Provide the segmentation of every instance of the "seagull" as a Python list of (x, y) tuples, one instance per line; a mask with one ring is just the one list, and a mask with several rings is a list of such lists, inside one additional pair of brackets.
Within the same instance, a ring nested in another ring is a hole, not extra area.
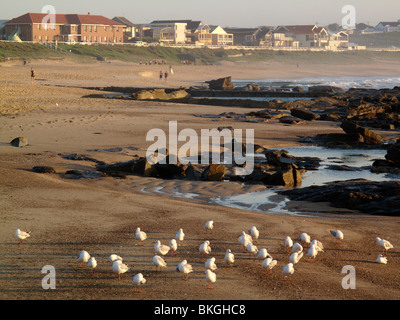
[(335, 242), (340, 243), (341, 241), (342, 239), (343, 241), (344, 236), (342, 232), (339, 230), (333, 231), (335, 230), (330, 230), (330, 233), (338, 240)]
[(376, 237), (375, 240), (379, 246), (380, 245), (383, 248), (383, 252), (387, 251), (386, 252), (386, 254), (388, 250), (393, 248), (393, 246), (389, 241), (382, 239), (378, 237)]
[(253, 245), (252, 243), (248, 243), (246, 247), (246, 251), (249, 253), (257, 254), (258, 253), (258, 249), (257, 246)]
[(290, 236), (287, 236), (284, 241), (284, 246), (287, 250), (291, 248), (293, 245), (293, 241)]
[(234, 262), (234, 254), (230, 251), (232, 250), (228, 249), (227, 250), (224, 257), (224, 261), (232, 268), (232, 266)]
[(19, 229), (17, 229), (15, 233), (15, 238), (16, 236), (19, 240), (18, 245), (20, 245), (23, 241), (24, 240), (29, 237), (30, 237), (30, 235), (31, 231), (28, 232), (22, 231)]
[(288, 264), (283, 267), (282, 272), (284, 275), (284, 280), (287, 280), (287, 277), (289, 277), (289, 280), (292, 281), (291, 276), (292, 276), (294, 272), (294, 268), (292, 263), (290, 263)]
[(95, 258), (96, 257), (92, 257), (88, 260), (87, 265), (90, 268), (92, 268), (92, 272), (94, 272), (94, 270), (97, 266), (97, 262)]
[[(136, 292), (140, 293), (140, 286), (145, 284), (146, 283), (146, 279), (143, 277), (142, 273), (137, 273), (132, 279), (132, 283), (133, 283), (135, 287), (134, 292)], [(136, 289), (136, 288), (138, 288), (137, 292)]]
[(162, 245), (160, 241), (158, 239), (155, 243), (154, 248), (156, 253), (161, 255), (163, 256), (167, 254), (170, 250), (170, 247), (166, 245)]
[(205, 262), (205, 267), (206, 269), (210, 269), (211, 271), (215, 271), (217, 268), (217, 264), (216, 266), (215, 261), (216, 259), (214, 257), (209, 259)]
[(170, 250), (172, 254), (175, 254), (178, 247), (177, 242), (175, 239), (171, 239), (169, 243)]
[(293, 264), (297, 264), (303, 256), (303, 252), (297, 253), (299, 252), (294, 252), (289, 258), (289, 262)]
[(204, 253), (205, 254), (207, 255), (211, 253), (210, 240), (209, 242), (208, 240), (204, 242), (200, 245), (199, 250), (199, 252), (200, 250), (202, 257)]
[(262, 261), (262, 267), (266, 268), (266, 273), (268, 276), (268, 271), (269, 269), (269, 274), (272, 275), (272, 270), (277, 264), (277, 260), (273, 260), (272, 257), (268, 257)]
[(319, 251), (322, 251), (322, 249), (321, 249), (315, 244), (314, 244), (308, 249), (306, 254), (308, 258), (315, 259)]
[(387, 264), (387, 258), (385, 257), (381, 254), (379, 254), (376, 261), (377, 263), (386, 264)]
[(292, 252), (295, 253), (295, 252), (299, 253), (303, 251), (303, 249), (302, 245), (296, 242), (292, 247)]
[(154, 255), (153, 260), (152, 259), (153, 265), (157, 266), (156, 267), (156, 269), (157, 271), (160, 266), (160, 270), (161, 269), (167, 266), (167, 264), (163, 258), (157, 255)]
[(212, 230), (214, 226), (213, 225), (214, 221), (208, 221), (204, 224), (206, 225), (204, 226), (206, 230)]
[(311, 237), (306, 233), (302, 233), (300, 236), (300, 241), (304, 242), (305, 243), (310, 243), (311, 239)]
[(261, 249), (257, 252), (256, 258), (257, 257), (259, 259), (263, 259), (263, 260), (267, 258), (267, 257), (271, 257), (272, 259), (271, 255), (267, 252), (267, 249), (263, 248)]
[(122, 257), (119, 256), (115, 254), (111, 254), (109, 258), (111, 262), (114, 262), (115, 260), (119, 260), (123, 261)]
[[(208, 289), (213, 289), (213, 285), (216, 281), (216, 274), (212, 271), (209, 269), (208, 268), (205, 272), (206, 276), (206, 279), (208, 283)], [(211, 283), (211, 287), (210, 285)]]
[(129, 266), (121, 262), (123, 261), (120, 260), (115, 260), (113, 263), (112, 269), (114, 273), (118, 273), (118, 280), (121, 280), (120, 275), (121, 273), (125, 273), (130, 269)]
[(176, 271), (184, 273), (183, 274), (183, 280), (188, 280), (188, 274), (194, 271), (192, 265), (188, 264), (187, 261), (188, 260), (182, 260), (184, 261), (180, 262), (176, 268)]
[(84, 262), (86, 264), (89, 260), (91, 258), (90, 254), (86, 251), (82, 250), (84, 251), (81, 251), (78, 255), (78, 262), (81, 262), (80, 267), (82, 267)]
[(141, 231), (142, 230), (138, 227), (135, 232), (136, 239), (141, 242), (147, 239), (147, 234), (145, 232)]
[(257, 241), (257, 240), (259, 237), (259, 231), (254, 225), (253, 227), (248, 230), (250, 231), (248, 231), (253, 240), (253, 241)]
[(251, 243), (252, 243), (252, 237), (249, 235), (244, 232), (246, 231), (242, 231), (242, 235), (238, 238), (239, 243), (244, 247), (244, 250), (248, 244)]
[(184, 233), (182, 228), (180, 228), (178, 232), (175, 235), (175, 239), (181, 242), (184, 240), (185, 234), (186, 233)]
[(324, 247), (322, 243), (321, 242), (317, 240), (312, 240), (314, 241), (311, 241), (310, 245), (312, 246), (314, 244), (318, 246), (320, 250), (318, 250), (323, 252)]

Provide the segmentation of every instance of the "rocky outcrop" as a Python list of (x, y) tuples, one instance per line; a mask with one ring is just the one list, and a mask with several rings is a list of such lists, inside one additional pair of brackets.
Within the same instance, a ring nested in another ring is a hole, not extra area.
[(209, 89), (212, 90), (233, 90), (235, 87), (231, 80), (231, 76), (223, 78), (221, 78), (214, 80), (207, 81), (205, 82), (209, 85)]
[(314, 186), (298, 189), (288, 190), (281, 192), (284, 195), (288, 196), (290, 200), (299, 201), (324, 202), (330, 202), (333, 207), (344, 208), (361, 211), (361, 212), (373, 215), (400, 216), (400, 182), (396, 181), (382, 182), (373, 182), (366, 180), (360, 179), (358, 180), (351, 180), (331, 183), (328, 185)]
[(132, 98), (136, 99), (137, 100), (174, 100), (185, 99), (190, 98), (190, 94), (184, 90), (183, 89), (174, 91), (167, 93), (166, 93), (165, 89), (154, 89), (152, 90), (143, 90), (136, 93), (132, 93)]
[(360, 126), (352, 121), (346, 120), (342, 122), (341, 127), (345, 132), (351, 140), (369, 145), (380, 144), (382, 143), (382, 137), (371, 130), (368, 129)]
[(292, 109), (291, 110), (291, 115), (298, 118), (310, 121), (319, 119), (320, 117), (320, 116), (310, 111), (302, 109), (294, 108)]

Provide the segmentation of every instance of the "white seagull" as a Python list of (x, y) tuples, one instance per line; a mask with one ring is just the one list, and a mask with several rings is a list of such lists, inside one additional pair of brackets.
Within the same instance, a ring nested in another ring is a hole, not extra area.
[(339, 230), (330, 230), (331, 235), (336, 238), (336, 242), (339, 243), (344, 239), (344, 233)]
[(305, 243), (310, 243), (311, 241), (311, 237), (306, 233), (302, 233), (300, 236), (300, 241), (301, 241)]
[[(143, 273), (139, 273), (132, 277), (132, 283), (133, 283), (135, 288), (134, 291), (135, 292), (141, 293), (140, 292), (140, 286), (145, 284), (146, 282), (146, 280), (142, 274)], [(137, 291), (136, 290), (136, 288), (138, 288)]]
[(156, 253), (163, 256), (167, 254), (170, 250), (170, 247), (166, 245), (162, 245), (160, 241), (158, 240), (157, 239), (154, 245), (154, 248)]
[(314, 245), (314, 244), (318, 246), (321, 250), (319, 250), (323, 252), (324, 247), (322, 243), (318, 240), (315, 240), (311, 241), (310, 245)]
[(232, 268), (232, 266), (234, 262), (234, 254), (230, 251), (232, 250), (228, 249), (227, 250), (224, 257), (224, 261)]
[(208, 289), (213, 289), (213, 285), (216, 281), (216, 274), (212, 271), (209, 269), (208, 268), (205, 272), (206, 276), (206, 279), (208, 283)]
[(252, 243), (252, 237), (250, 235), (245, 233), (245, 231), (242, 231), (242, 235), (239, 237), (238, 238), (239, 243), (244, 247), (245, 250), (246, 246), (250, 243)]
[(178, 247), (177, 241), (175, 239), (171, 239), (169, 243), (170, 251), (173, 254), (175, 254)]
[(123, 263), (121, 260), (114, 260), (112, 268), (113, 272), (118, 274), (118, 280), (121, 280), (120, 275), (121, 274), (125, 273), (130, 269), (128, 265)]
[(183, 280), (188, 280), (188, 274), (194, 271), (192, 265), (188, 264), (187, 261), (188, 260), (182, 260), (184, 261), (180, 262), (176, 268), (176, 271), (183, 273)]
[(297, 253), (299, 252), (294, 252), (289, 258), (289, 262), (293, 264), (297, 264), (303, 256), (303, 252)]
[(84, 251), (81, 251), (78, 255), (78, 262), (80, 262), (80, 266), (82, 267), (84, 263), (86, 264), (89, 260), (91, 258), (90, 254), (86, 251), (82, 250)]
[(256, 258), (257, 256), (257, 259), (263, 259), (263, 260), (267, 258), (267, 257), (271, 257), (272, 256), (268, 253), (267, 249), (263, 248), (261, 249), (257, 252)]
[(382, 239), (378, 237), (376, 237), (375, 240), (379, 246), (380, 245), (383, 248), (383, 252), (387, 251), (386, 252), (386, 254), (388, 250), (393, 248), (393, 246), (389, 241)]
[(285, 246), (286, 250), (290, 250), (288, 249), (292, 248), (293, 244), (293, 241), (290, 236), (287, 236), (284, 240), (284, 248)]
[(388, 261), (386, 257), (385, 257), (381, 254), (379, 254), (376, 261), (377, 263), (386, 264), (387, 264)]
[(302, 245), (296, 242), (292, 247), (292, 252), (295, 253), (295, 252), (299, 253), (303, 251), (303, 249)]
[(214, 257), (209, 259), (205, 262), (205, 269), (210, 269), (211, 271), (215, 271), (217, 268), (217, 264), (216, 266), (215, 261), (216, 259)]
[(157, 255), (154, 255), (152, 262), (153, 262), (153, 266), (154, 264), (156, 268), (157, 271), (159, 267), (161, 269), (167, 266), (167, 264), (163, 258)]
[(21, 244), (26, 238), (30, 237), (31, 231), (28, 232), (22, 231), (19, 229), (17, 229), (15, 233), (15, 237), (19, 239), (18, 245), (19, 244)]
[(307, 251), (306, 255), (308, 258), (315, 259), (319, 251), (322, 251), (322, 249), (321, 249), (315, 244), (313, 244)]
[(284, 275), (284, 280), (288, 280), (287, 279), (288, 276), (290, 281), (292, 280), (291, 277), (292, 276), (294, 272), (294, 268), (292, 263), (288, 263), (290, 264), (285, 265), (282, 270), (282, 272)]
[(135, 236), (137, 240), (141, 242), (147, 239), (147, 234), (145, 232), (141, 231), (142, 230), (138, 227), (135, 232)]
[(248, 243), (246, 247), (246, 250), (250, 255), (251, 253), (256, 255), (258, 251), (258, 250), (257, 246), (253, 245), (252, 243)]
[(96, 257), (92, 257), (88, 260), (87, 265), (88, 267), (92, 269), (92, 272), (94, 272), (94, 270), (97, 266), (97, 262), (95, 258)]
[(200, 245), (199, 250), (202, 256), (203, 256), (203, 254), (207, 255), (211, 253), (210, 240), (209, 242), (208, 240), (204, 242)]
[(186, 233), (184, 233), (182, 228), (180, 228), (178, 232), (175, 235), (175, 239), (181, 242), (184, 240), (185, 234)]
[(255, 227), (257, 226), (253, 226), (253, 227), (248, 230), (250, 231), (248, 231), (253, 240), (253, 241), (257, 241), (259, 237), (259, 230)]
[(211, 221), (207, 221), (204, 226), (206, 230), (212, 230), (214, 226), (213, 225), (214, 221), (210, 220)]
[[(262, 267), (266, 268), (266, 273), (268, 276), (268, 274), (272, 275), (272, 270), (277, 264), (277, 260), (273, 260), (272, 257), (268, 257), (262, 261)], [(269, 270), (269, 274), (268, 272)]]

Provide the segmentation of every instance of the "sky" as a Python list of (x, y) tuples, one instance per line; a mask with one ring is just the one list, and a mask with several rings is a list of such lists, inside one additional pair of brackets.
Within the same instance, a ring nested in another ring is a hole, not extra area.
[(326, 25), (332, 23), (341, 23), (346, 14), (341, 12), (344, 5), (352, 5), (355, 10), (356, 23), (367, 23), (374, 26), (381, 21), (395, 21), (400, 20), (400, 0), (149, 0), (145, 1), (133, 0), (46, 0), (0, 0), (0, 20), (14, 18), (29, 12), (40, 13), (45, 5), (52, 5), (58, 13), (71, 13), (103, 15), (111, 19), (116, 16), (122, 16), (137, 24), (144, 23), (149, 23), (154, 20), (168, 20), (177, 19), (200, 20), (205, 24), (218, 25), (225, 27), (247, 27), (270, 26), (297, 24), (309, 24)]

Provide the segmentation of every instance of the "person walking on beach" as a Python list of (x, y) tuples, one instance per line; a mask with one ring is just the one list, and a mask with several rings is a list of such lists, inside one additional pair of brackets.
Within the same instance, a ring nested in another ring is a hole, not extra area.
[(161, 72), (160, 70), (159, 79), (162, 80), (163, 76), (162, 70)]
[(31, 69), (31, 82), (34, 83), (35, 81), (35, 71), (32, 67)]
[(173, 74), (173, 70), (171, 65), (170, 64), (169, 71), (170, 69), (170, 74)]
[(166, 71), (164, 75), (165, 81), (167, 81), (168, 76), (168, 72)]

